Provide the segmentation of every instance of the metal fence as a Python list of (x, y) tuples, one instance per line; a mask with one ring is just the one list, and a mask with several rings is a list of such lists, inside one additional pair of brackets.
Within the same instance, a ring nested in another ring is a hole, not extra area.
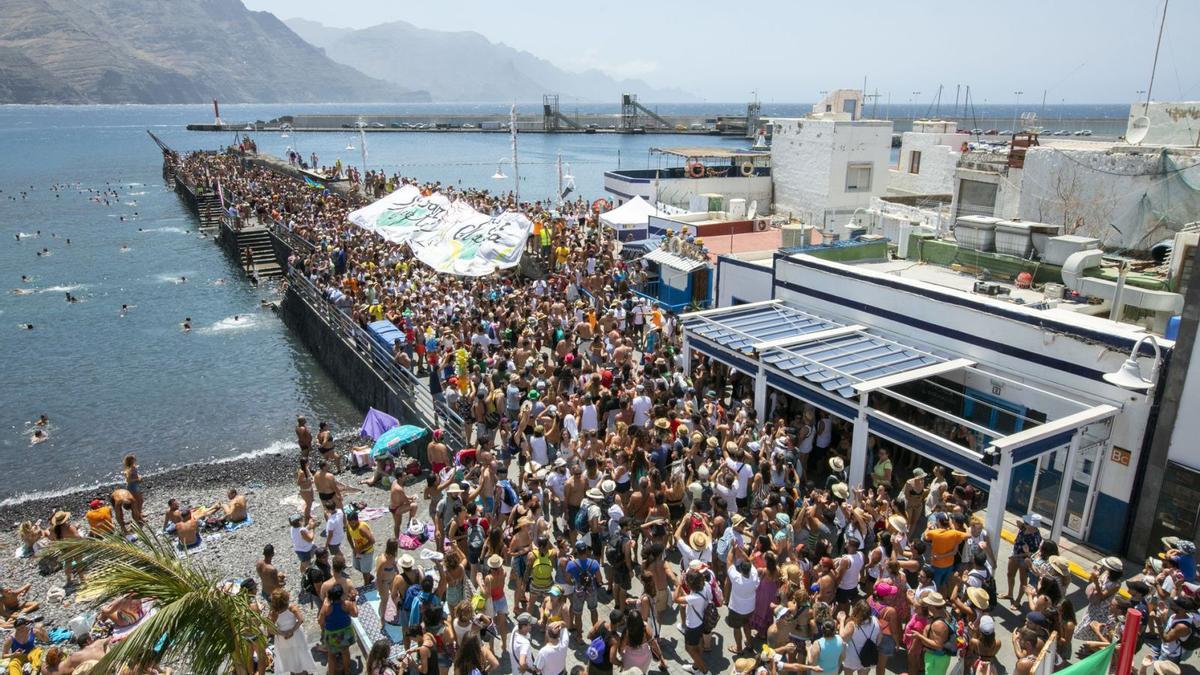
[[(296, 271), (289, 271), (288, 278), (290, 286), (330, 328), (333, 332), (364, 359), (368, 365), (394, 394), (397, 401), (406, 408), (409, 421), (432, 428), (441, 427), (444, 431), (444, 442), (455, 451), (469, 444), (463, 419), (442, 400), (434, 398), (427, 383), (410, 370), (395, 363), (391, 353), (371, 337), (369, 333), (326, 297), (308, 278)], [(436, 368), (431, 377), (437, 377)]]

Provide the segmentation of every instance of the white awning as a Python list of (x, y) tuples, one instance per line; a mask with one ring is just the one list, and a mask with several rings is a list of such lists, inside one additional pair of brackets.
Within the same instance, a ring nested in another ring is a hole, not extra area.
[(702, 260), (682, 256), (670, 252), (663, 248), (659, 248), (645, 255), (642, 259), (657, 263), (677, 271), (689, 273), (697, 269), (707, 266), (707, 262)]

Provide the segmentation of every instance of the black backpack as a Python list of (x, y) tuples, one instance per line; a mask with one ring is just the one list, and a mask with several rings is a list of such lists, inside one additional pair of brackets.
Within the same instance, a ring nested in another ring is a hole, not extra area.
[(866, 668), (874, 667), (878, 662), (879, 655), (877, 646), (874, 640), (868, 637), (861, 647), (857, 649), (858, 657), (861, 665)]
[(628, 536), (623, 533), (616, 537), (610, 538), (605, 547), (605, 555), (607, 563), (614, 568), (622, 570), (626, 569), (626, 561), (624, 549), (625, 542), (629, 540)]
[(1189, 630), (1188, 635), (1180, 641), (1182, 649), (1186, 651), (1194, 651), (1200, 648), (1200, 630), (1189, 616), (1189, 619), (1181, 622), (1187, 625)]

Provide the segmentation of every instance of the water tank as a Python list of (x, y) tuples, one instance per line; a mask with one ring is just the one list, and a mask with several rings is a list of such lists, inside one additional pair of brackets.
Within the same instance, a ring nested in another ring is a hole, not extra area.
[(954, 229), (955, 240), (960, 248), (986, 252), (994, 250), (996, 225), (1001, 219), (989, 216), (962, 216), (957, 219)]
[(813, 226), (796, 222), (791, 222), (783, 225), (781, 229), (781, 248), (793, 248), (810, 245), (811, 241)]
[(995, 252), (1023, 258), (1028, 258), (1032, 250), (1031, 230), (1028, 224), (1017, 220), (1002, 220), (995, 223), (995, 235), (994, 240)]
[(1061, 226), (1043, 223), (1031, 222), (1027, 222), (1030, 231), (1032, 246), (1038, 257), (1044, 257), (1049, 238), (1057, 236), (1061, 233)]
[(727, 215), (730, 220), (746, 218), (746, 200), (742, 198), (730, 198)]
[(1082, 251), (1100, 248), (1100, 240), (1096, 238), (1073, 235), (1062, 235), (1049, 238), (1046, 245), (1046, 250), (1043, 257), (1045, 263), (1062, 266), (1072, 254)]
[(1170, 316), (1163, 336), (1171, 340), (1177, 340), (1181, 321), (1181, 315)]

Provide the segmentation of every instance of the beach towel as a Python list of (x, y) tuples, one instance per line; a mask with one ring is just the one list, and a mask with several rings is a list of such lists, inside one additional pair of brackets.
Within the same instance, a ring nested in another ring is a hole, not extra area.
[(372, 521), (381, 518), (388, 513), (387, 509), (373, 507), (369, 507), (359, 511), (358, 516), (360, 521)]
[(48, 632), (48, 636), (52, 644), (62, 644), (72, 639), (74, 635), (71, 629), (59, 627), (53, 629)]
[(418, 538), (412, 536), (405, 533), (406, 534), (401, 534), (397, 541), (399, 548), (407, 550), (415, 550), (421, 547), (423, 542)]
[(233, 523), (226, 521), (224, 525), (224, 531), (231, 532), (237, 530), (254, 523), (253, 519), (248, 514), (245, 520), (237, 523)]
[(151, 600), (147, 600), (142, 603), (142, 615), (137, 621), (130, 625), (119, 628), (114, 628), (111, 635), (114, 643), (124, 639), (143, 622), (150, 617), (157, 613), (158, 609)]

